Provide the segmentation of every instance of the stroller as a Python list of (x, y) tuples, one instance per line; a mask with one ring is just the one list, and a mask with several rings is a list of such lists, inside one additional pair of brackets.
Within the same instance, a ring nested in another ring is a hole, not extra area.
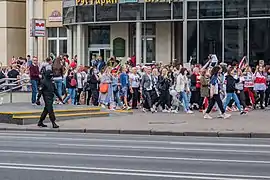
[(179, 99), (179, 95), (176, 90), (172, 89), (170, 90), (170, 94), (172, 98), (171, 106), (172, 104), (171, 108), (173, 113), (178, 113), (183, 106), (181, 101)]

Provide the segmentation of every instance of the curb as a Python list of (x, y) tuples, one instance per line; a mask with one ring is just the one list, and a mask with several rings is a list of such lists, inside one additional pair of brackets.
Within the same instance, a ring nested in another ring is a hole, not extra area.
[(39, 132), (37, 131), (44, 132), (58, 132), (79, 133), (84, 133), (115, 134), (120, 134), (141, 135), (152, 135), (173, 136), (187, 136), (208, 137), (226, 137), (245, 138), (270, 138), (270, 132), (268, 133), (258, 133), (254, 132), (246, 133), (238, 132), (240, 133), (234, 132), (179, 132), (165, 131), (145, 130), (126, 130), (108, 129), (106, 130), (100, 129), (59, 129), (41, 128), (0, 128), (0, 131), (24, 131), (31, 132), (29, 131), (35, 132)]

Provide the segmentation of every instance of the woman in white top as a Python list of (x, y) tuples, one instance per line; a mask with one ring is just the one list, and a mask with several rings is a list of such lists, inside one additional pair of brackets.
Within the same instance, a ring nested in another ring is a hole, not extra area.
[(79, 66), (76, 74), (77, 86), (77, 90), (76, 101), (77, 105), (80, 105), (80, 100), (81, 94), (83, 91), (84, 86), (87, 80), (87, 75), (85, 71), (84, 70), (83, 66), (80, 66), (80, 68)]
[(139, 93), (140, 81), (140, 77), (137, 72), (137, 68), (135, 67), (132, 68), (132, 73), (129, 74), (130, 83), (132, 88), (132, 109), (138, 109), (137, 106), (137, 104), (139, 100)]
[(177, 76), (176, 83), (176, 88), (175, 86), (176, 91), (180, 94), (180, 100), (182, 101), (184, 108), (185, 112), (189, 114), (191, 114), (193, 113), (189, 108), (188, 96), (186, 96), (190, 93), (189, 82), (187, 75), (188, 72), (186, 68), (181, 68), (179, 75)]

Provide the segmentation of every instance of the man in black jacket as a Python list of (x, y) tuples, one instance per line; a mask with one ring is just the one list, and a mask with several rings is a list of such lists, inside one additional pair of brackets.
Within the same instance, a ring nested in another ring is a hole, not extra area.
[(61, 102), (62, 102), (62, 99), (57, 90), (53, 81), (53, 73), (50, 69), (45, 72), (44, 79), (41, 80), (40, 91), (43, 97), (45, 104), (45, 106), (40, 118), (38, 125), (40, 127), (46, 127), (48, 126), (43, 123), (48, 113), (49, 115), (50, 121), (52, 122), (53, 128), (59, 128), (59, 127), (55, 122), (56, 119), (55, 116), (53, 108), (54, 94), (58, 97)]

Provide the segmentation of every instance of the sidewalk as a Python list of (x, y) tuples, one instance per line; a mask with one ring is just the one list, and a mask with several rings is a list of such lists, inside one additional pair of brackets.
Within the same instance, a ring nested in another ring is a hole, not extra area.
[[(35, 131), (37, 130), (71, 132), (106, 133), (140, 134), (166, 135), (207, 136), (213, 136), (244, 137), (270, 137), (270, 124), (269, 111), (256, 110), (251, 112), (247, 115), (242, 116), (237, 113), (232, 113), (232, 117), (229, 119), (222, 119), (214, 118), (211, 120), (203, 119), (203, 114), (198, 112), (190, 115), (182, 113), (177, 114), (157, 113), (143, 113), (138, 111), (131, 115), (126, 114), (116, 115), (109, 117), (93, 118), (62, 121), (58, 122), (60, 129), (58, 130), (47, 128), (43, 129), (36, 127), (36, 124), (22, 126), (10, 124), (0, 124), (0, 129), (5, 130), (31, 130)], [(214, 117), (217, 114), (213, 114)]]

